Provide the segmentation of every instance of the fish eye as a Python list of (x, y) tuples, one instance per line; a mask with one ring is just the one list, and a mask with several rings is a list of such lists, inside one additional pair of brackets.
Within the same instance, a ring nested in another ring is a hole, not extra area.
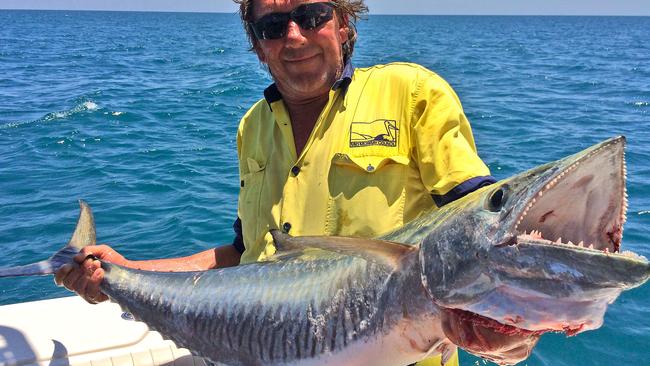
[(501, 210), (506, 201), (506, 187), (503, 186), (493, 192), (489, 197), (486, 203), (487, 209), (493, 212), (497, 212)]

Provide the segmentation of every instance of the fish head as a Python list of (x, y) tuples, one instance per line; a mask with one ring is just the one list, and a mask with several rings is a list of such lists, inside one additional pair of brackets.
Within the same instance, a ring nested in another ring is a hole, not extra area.
[(601, 326), (606, 308), (622, 291), (644, 284), (650, 276), (650, 266), (645, 258), (621, 249), (627, 205), (625, 159), (624, 155), (625, 137), (616, 137), (558, 161), (540, 166), (476, 191), (440, 209), (434, 218), (431, 232), (422, 240), (420, 258), (422, 280), (433, 301), (457, 321), (489, 328), (500, 334), (541, 334), (547, 332), (563, 332), (570, 335)]

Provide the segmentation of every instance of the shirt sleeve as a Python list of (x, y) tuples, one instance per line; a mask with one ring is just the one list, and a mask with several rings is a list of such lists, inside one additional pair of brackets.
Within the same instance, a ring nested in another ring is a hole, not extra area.
[(487, 167), (480, 158), (477, 153), (470, 125), (464, 113), (460, 102), (453, 90), (443, 79), (430, 71), (421, 75), (413, 103), (413, 116), (411, 132), (415, 148), (414, 154), (419, 167), (422, 182), (432, 195), (437, 205), (441, 206), (483, 186), (495, 182)]

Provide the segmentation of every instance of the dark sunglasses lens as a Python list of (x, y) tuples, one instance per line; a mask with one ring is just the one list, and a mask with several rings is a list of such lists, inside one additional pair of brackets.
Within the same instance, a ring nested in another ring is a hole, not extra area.
[(332, 6), (328, 3), (312, 3), (303, 5), (297, 8), (292, 15), (292, 19), (302, 28), (306, 30), (314, 29), (332, 19), (333, 15), (333, 11)]
[(286, 32), (289, 16), (288, 18), (288, 14), (270, 14), (270, 15), (263, 17), (259, 20), (253, 24), (254, 32), (258, 39), (278, 39), (284, 37)]
[(286, 34), (289, 19), (295, 21), (302, 29), (309, 30), (314, 29), (325, 23), (333, 18), (333, 9), (331, 3), (308, 3), (298, 7), (290, 13), (276, 13), (267, 15), (261, 18), (257, 21), (251, 24), (253, 32), (258, 39), (270, 40), (283, 38)]

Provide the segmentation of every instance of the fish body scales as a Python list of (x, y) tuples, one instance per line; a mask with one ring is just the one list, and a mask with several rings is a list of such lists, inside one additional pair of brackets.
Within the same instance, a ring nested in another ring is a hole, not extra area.
[[(382, 331), (389, 307), (386, 303), (390, 293), (386, 291), (386, 283), (391, 277), (383, 267), (358, 258), (334, 256), (334, 258), (311, 261), (270, 262), (251, 266), (242, 266), (224, 271), (169, 273), (144, 272), (111, 265), (105, 266), (107, 274), (103, 290), (115, 301), (119, 303), (137, 319), (145, 322), (153, 329), (165, 334), (181, 347), (191, 346), (196, 353), (212, 360), (229, 364), (294, 364), (301, 360), (314, 360), (325, 354), (335, 353), (362, 339), (370, 339)], [(268, 278), (276, 279), (269, 283)]]

